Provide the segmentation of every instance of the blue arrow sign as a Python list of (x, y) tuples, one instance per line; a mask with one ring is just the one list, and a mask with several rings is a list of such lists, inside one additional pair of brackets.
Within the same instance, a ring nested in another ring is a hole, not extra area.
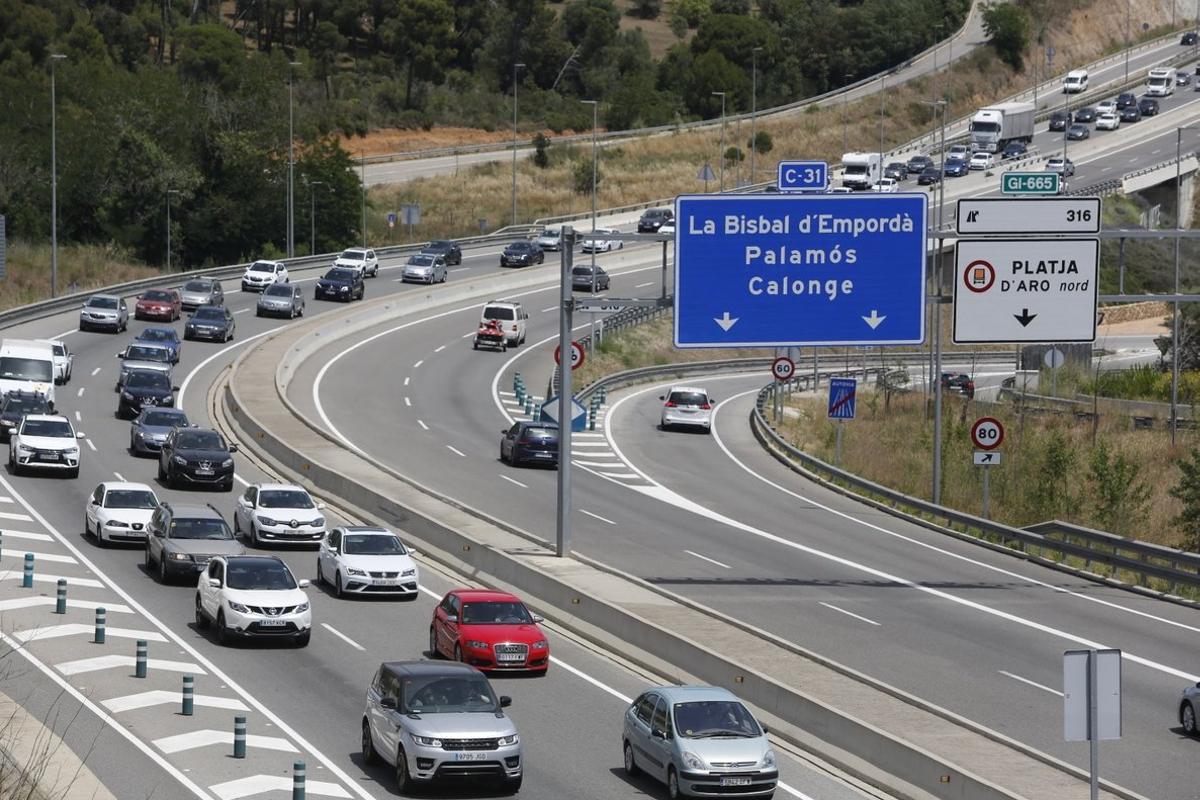
[[(542, 406), (539, 421), (556, 423), (561, 427), (560, 416), (560, 399), (557, 395), (545, 400)], [(587, 409), (577, 400), (572, 397), (571, 410), (571, 431), (576, 432), (586, 430)]]
[(684, 195), (676, 199), (675, 346), (683, 348), (913, 344), (924, 341), (924, 323), (927, 201), (924, 194), (867, 194), (807, 195)]
[(782, 161), (778, 162), (777, 185), (781, 192), (817, 191), (822, 193), (826, 190), (828, 182), (828, 166), (826, 162), (820, 161)]
[(856, 410), (856, 380), (851, 378), (831, 378), (828, 408), (828, 418), (833, 419), (854, 419)]

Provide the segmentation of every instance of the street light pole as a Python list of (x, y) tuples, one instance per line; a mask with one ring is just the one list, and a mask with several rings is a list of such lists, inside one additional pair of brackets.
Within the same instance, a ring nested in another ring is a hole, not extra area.
[(169, 274), (171, 270), (171, 257), (172, 253), (171, 242), (171, 194), (180, 194), (179, 190), (168, 189), (166, 191), (166, 270)]
[(365, 250), (368, 246), (367, 224), (365, 207), (366, 205), (365, 163), (365, 152), (360, 151), (360, 172), (361, 194), (361, 224), (363, 240), (363, 247)]
[[(841, 105), (843, 129), (843, 153), (848, 152), (848, 125), (847, 108), (849, 101), (849, 91), (844, 91), (843, 102)], [(846, 86), (849, 86), (851, 74), (847, 73), (845, 76)]]
[(512, 215), (511, 224), (517, 225), (517, 157), (518, 133), (517, 129), (518, 117), (518, 91), (517, 72), (519, 68), (524, 68), (525, 64), (517, 61), (513, 66), (513, 118), (512, 173)]
[(752, 108), (751, 121), (752, 127), (751, 136), (750, 185), (756, 184), (756, 155), (757, 147), (756, 128), (757, 55), (763, 48), (762, 46), (752, 47)]
[(884, 127), (885, 87), (886, 75), (881, 76), (880, 105), (879, 139), (880, 143), (879, 150), (879, 182), (881, 183), (883, 175), (884, 163)]
[(324, 181), (313, 181), (309, 183), (310, 189), (310, 251), (309, 255), (315, 255), (315, 186), (320, 185), (324, 185)]
[(1131, 7), (1131, 0), (1127, 0), (1127, 13), (1126, 18), (1125, 41), (1124, 76), (1125, 83), (1128, 83), (1129, 75), (1129, 57), (1130, 35)]
[(294, 257), (294, 126), (293, 96), (294, 72), (295, 67), (300, 66), (300, 62), (289, 62), (288, 88), (289, 108), (289, 142), (288, 146), (289, 156), (288, 162), (287, 235), (287, 242), (286, 251), (288, 259)]
[(725, 152), (725, 98), (726, 92), (722, 91), (715, 91), (710, 94), (721, 97), (721, 136), (719, 170), (719, 176), (720, 192), (724, 192), (724, 174)]
[(55, 65), (57, 60), (66, 59), (66, 54), (53, 54), (49, 55), (51, 71), (51, 120), (52, 124), (51, 151), (52, 168), (51, 197), (51, 298), (56, 297), (57, 293), (57, 180), (56, 157), (56, 88)]
[(1177, 126), (1176, 191), (1176, 224), (1177, 234), (1175, 238), (1174, 259), (1174, 293), (1176, 297), (1173, 304), (1172, 369), (1171, 394), (1171, 414), (1170, 421), (1172, 446), (1176, 445), (1178, 398), (1178, 388), (1180, 368), (1179, 354), (1181, 342), (1180, 304), (1178, 297), (1180, 290), (1180, 241), (1181, 221), (1183, 212), (1182, 203), (1181, 144), (1183, 131), (1193, 129), (1193, 125)]
[[(592, 244), (590, 256), (590, 294), (596, 294), (596, 240), (597, 194), (597, 146), (598, 100), (582, 100), (583, 104), (591, 105), (593, 110), (592, 163), (592, 185), (591, 234)], [(589, 341), (589, 348), (594, 351), (596, 343), (595, 320), (595, 313), (591, 312), (590, 317), (591, 323)]]

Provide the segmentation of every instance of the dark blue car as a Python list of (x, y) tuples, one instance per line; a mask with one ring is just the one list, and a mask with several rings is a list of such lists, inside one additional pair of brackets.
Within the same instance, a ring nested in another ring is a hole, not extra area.
[(558, 426), (552, 423), (525, 421), (517, 421), (509, 428), (503, 431), (500, 446), (500, 459), (513, 466), (524, 464), (540, 463), (557, 467), (559, 455), (559, 443)]
[(969, 166), (967, 161), (959, 159), (949, 159), (945, 162), (944, 171), (945, 176), (950, 177), (960, 177), (969, 173)]
[(171, 363), (178, 363), (181, 354), (182, 342), (177, 332), (173, 327), (157, 326), (152, 326), (144, 329), (136, 336), (136, 341), (156, 343), (168, 347), (172, 352)]
[(314, 299), (329, 299), (347, 301), (364, 299), (365, 285), (362, 276), (357, 270), (339, 267), (334, 267), (317, 281), (314, 291)]

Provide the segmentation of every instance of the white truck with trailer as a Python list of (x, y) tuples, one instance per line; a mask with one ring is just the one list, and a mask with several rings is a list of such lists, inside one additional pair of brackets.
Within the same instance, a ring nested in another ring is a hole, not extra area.
[(980, 108), (970, 120), (970, 138), (972, 149), (993, 153), (1001, 152), (1010, 141), (1033, 142), (1035, 106), (1029, 102), (1006, 102)]
[(842, 160), (843, 171), (842, 182), (843, 186), (853, 189), (869, 189), (877, 183), (882, 176), (882, 160), (879, 152), (851, 152), (843, 155)]

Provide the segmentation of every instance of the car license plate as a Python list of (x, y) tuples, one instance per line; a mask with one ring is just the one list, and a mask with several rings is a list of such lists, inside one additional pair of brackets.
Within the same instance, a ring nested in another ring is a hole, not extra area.
[(731, 786), (747, 786), (751, 784), (751, 777), (722, 777), (719, 784), (724, 787)]
[(268, 627), (281, 627), (287, 624), (286, 620), (276, 619), (265, 619), (259, 621), (260, 626)]
[(488, 753), (484, 752), (458, 752), (456, 755), (456, 761), (483, 761), (488, 759)]
[(61, 458), (58, 453), (43, 453), (39, 455), (40, 460), (47, 461), (57, 461)]
[(378, 579), (373, 579), (373, 584), (381, 586), (393, 586), (398, 585), (399, 581), (395, 579), (380, 579), (376, 578)]
[(196, 469), (196, 475), (201, 476), (211, 476), (214, 474), (212, 469)]
[(525, 659), (525, 655), (518, 653), (513, 654), (505, 653), (497, 654), (497, 661), (502, 662), (523, 662)]

